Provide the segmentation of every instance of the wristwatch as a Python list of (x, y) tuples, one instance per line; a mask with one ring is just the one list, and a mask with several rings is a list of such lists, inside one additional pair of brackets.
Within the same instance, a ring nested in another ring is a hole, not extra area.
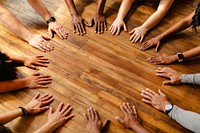
[(55, 22), (56, 21), (55, 17), (51, 17), (46, 21), (47, 23), (48, 24), (51, 22)]
[(165, 111), (164, 111), (167, 115), (173, 108), (173, 104), (168, 103), (168, 104), (165, 105)]
[(184, 57), (182, 53), (177, 53), (178, 58), (178, 62), (182, 62), (184, 59)]

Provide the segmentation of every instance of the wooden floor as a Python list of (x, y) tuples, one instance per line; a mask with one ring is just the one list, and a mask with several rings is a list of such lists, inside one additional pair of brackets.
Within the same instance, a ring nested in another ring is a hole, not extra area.
[[(0, 94), (0, 113), (16, 108), (20, 105), (22, 106), (31, 100), (34, 95), (38, 92), (42, 94), (49, 93), (53, 95), (55, 99), (51, 105), (54, 109), (58, 106), (59, 102), (70, 103), (74, 108), (73, 112), (75, 116), (73, 119), (57, 130), (57, 132), (66, 133), (87, 133), (83, 114), (89, 106), (97, 109), (102, 120), (109, 118), (111, 122), (108, 133), (129, 133), (133, 132), (125, 129), (115, 120), (115, 115), (124, 116), (118, 107), (124, 102), (128, 102), (137, 106), (138, 111), (145, 127), (152, 132), (156, 133), (161, 132), (175, 133), (182, 132), (189, 132), (163, 113), (158, 111), (149, 105), (141, 102), (140, 92), (147, 87), (156, 91), (159, 89), (166, 93), (172, 103), (176, 104), (186, 109), (200, 113), (200, 91), (199, 86), (189, 85), (179, 85), (173, 86), (161, 84), (165, 79), (155, 76), (155, 71), (158, 66), (147, 62), (148, 57), (156, 54), (154, 49), (149, 50), (144, 52), (139, 50), (141, 43), (133, 44), (128, 40), (130, 35), (123, 30), (119, 36), (112, 36), (108, 31), (101, 35), (95, 34), (93, 28), (86, 28), (87, 33), (84, 37), (73, 33), (70, 14), (63, 0), (44, 0), (47, 7), (60, 23), (69, 30), (69, 38), (66, 40), (60, 40), (57, 36), (51, 40), (55, 43), (55, 50), (48, 53), (43, 53), (29, 46), (28, 43), (18, 38), (1, 25), (0, 28), (0, 49), (27, 56), (33, 56), (37, 54), (44, 55), (50, 59), (50, 63), (48, 68), (40, 68), (39, 72), (45, 75), (51, 75), (53, 78), (53, 82), (48, 89), (24, 89), (10, 93)], [(16, 15), (19, 20), (31, 30), (36, 33), (40, 33), (48, 36), (47, 27), (44, 21), (28, 4), (26, 0), (5, 0), (1, 2), (12, 12)], [(189, 14), (197, 7), (198, 0), (176, 0), (171, 9), (162, 22), (149, 32), (145, 40), (149, 39), (164, 31)], [(191, 27), (166, 41), (160, 52), (171, 54), (191, 49), (199, 45), (200, 39), (199, 33), (194, 37)], [(148, 0), (148, 4), (134, 4), (126, 19), (127, 25), (129, 32), (133, 28), (142, 24), (156, 9), (157, 3)], [(7, 124), (14, 132), (21, 133), (29, 133), (34, 131), (44, 124), (47, 120), (48, 111), (29, 118), (19, 118)], [(200, 57), (197, 57), (182, 63), (177, 63), (167, 66), (183, 73), (195, 73), (200, 72)], [(75, 3), (85, 19), (88, 21), (92, 18), (97, 5), (97, 1), (81, 0), (76, 0)], [(121, 0), (107, 0), (105, 11), (107, 19), (108, 26), (110, 26), (116, 17)], [(21, 66), (18, 70), (21, 77), (29, 75), (36, 71)]]

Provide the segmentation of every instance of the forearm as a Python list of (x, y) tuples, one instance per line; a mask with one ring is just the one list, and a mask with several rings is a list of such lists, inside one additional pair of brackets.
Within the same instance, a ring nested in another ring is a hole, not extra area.
[(71, 16), (78, 15), (78, 13), (73, 0), (65, 0), (65, 4), (66, 3), (71, 15)]
[(5, 53), (11, 60), (24, 63), (26, 57), (15, 54), (5, 52)]
[(179, 107), (175, 105), (174, 105), (172, 110), (170, 111), (169, 116), (179, 123), (179, 124), (188, 129), (194, 132), (200, 132), (200, 115), (194, 112), (183, 110), (185, 109), (182, 109)]
[(137, 133), (148, 133), (150, 132), (146, 130), (143, 126), (139, 124), (140, 125), (138, 125), (134, 127), (132, 127), (132, 130), (136, 132)]
[(33, 133), (52, 133), (56, 128), (50, 124), (46, 123), (36, 131)]
[(152, 14), (145, 22), (142, 26), (143, 27), (148, 30), (152, 28), (153, 27), (158, 24), (168, 11), (171, 6), (172, 5), (174, 0), (161, 0), (158, 7), (157, 11)]
[(24, 88), (28, 87), (27, 86), (26, 79), (24, 78), (20, 79), (16, 79), (11, 81), (1, 81), (0, 84), (1, 88), (0, 86), (0, 93), (8, 92)]
[(31, 38), (32, 34), (29, 30), (20, 23), (19, 20), (17, 20), (15, 16), (9, 11), (0, 4), (0, 22), (7, 28), (12, 32), (23, 39), (27, 41)]
[(191, 26), (192, 24), (192, 17), (193, 17), (195, 12), (192, 13), (187, 17), (177, 23), (166, 31), (161, 34), (158, 36), (160, 39), (161, 40), (167, 37), (177, 33)]
[(123, 20), (127, 14), (132, 4), (135, 0), (123, 0), (120, 7), (117, 17), (118, 19), (122, 19)]
[(182, 74), (181, 77), (181, 83), (190, 83), (198, 85), (200, 85), (200, 73), (196, 74)]
[(41, 0), (27, 0), (29, 3), (40, 16), (46, 21), (51, 17), (51, 16), (50, 12), (49, 12), (44, 4)]
[(22, 112), (21, 109), (16, 109), (2, 114), (0, 114), (0, 122), (4, 124), (8, 123), (9, 122), (18, 117), (22, 116)]
[(103, 15), (104, 8), (105, 6), (106, 0), (98, 0), (98, 3), (96, 13), (97, 14)]
[(184, 59), (190, 58), (193, 57), (200, 55), (200, 46), (196, 47), (192, 49), (182, 53), (184, 57)]

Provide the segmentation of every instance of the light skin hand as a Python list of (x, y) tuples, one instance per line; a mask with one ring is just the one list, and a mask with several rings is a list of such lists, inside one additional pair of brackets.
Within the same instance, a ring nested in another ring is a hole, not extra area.
[(105, 19), (104, 15), (98, 14), (96, 14), (91, 21), (91, 25), (90, 23), (91, 27), (94, 23), (95, 27), (94, 25), (95, 29), (95, 33), (99, 33), (100, 34), (104, 32), (104, 30), (108, 30), (107, 29), (106, 19)]
[(147, 89), (142, 91), (141, 94), (142, 98), (143, 97), (142, 101), (151, 105), (155, 108), (161, 111), (165, 111), (165, 105), (169, 103), (170, 103), (167, 98), (165, 94), (161, 92), (160, 88), (158, 91), (158, 93), (157, 93), (152, 90), (148, 88)]
[(52, 95), (48, 94), (46, 94), (39, 98), (40, 94), (38, 92), (34, 97), (25, 107), (26, 111), (27, 110), (29, 114), (36, 114), (49, 109), (49, 106), (48, 106), (53, 100), (53, 99)]
[(156, 37), (154, 38), (153, 38), (143, 43), (140, 49), (143, 51), (144, 51), (152, 47), (156, 47), (156, 50), (155, 48), (156, 52), (158, 52), (161, 41), (159, 38), (160, 37)]
[(135, 106), (134, 106), (131, 108), (129, 103), (123, 103), (122, 107), (121, 105), (120, 108), (124, 115), (125, 116), (124, 119), (123, 119), (118, 116), (116, 116), (116, 118), (120, 124), (121, 124), (126, 128), (130, 129), (134, 129), (136, 126), (140, 125), (140, 119), (137, 113)]
[(144, 37), (146, 34), (148, 30), (144, 27), (140, 26), (140, 27), (135, 28), (130, 32), (129, 32), (131, 35), (132, 36), (128, 39), (133, 43), (137, 43), (138, 41), (141, 42), (143, 41)]
[(47, 65), (49, 62), (49, 60), (43, 56), (38, 55), (34, 57), (25, 57), (24, 64), (26, 67), (38, 70), (37, 66), (47, 67), (49, 65)]
[(79, 15), (73, 15), (72, 17), (72, 21), (74, 32), (75, 34), (77, 31), (78, 35), (82, 35), (86, 34), (85, 25), (88, 26), (89, 26), (88, 22)]
[(109, 29), (111, 34), (114, 35), (119, 35), (121, 27), (123, 26), (124, 30), (127, 32), (128, 31), (126, 25), (123, 20), (124, 19), (120, 19), (116, 18), (112, 25), (111, 25)]
[(167, 80), (163, 82), (164, 85), (173, 84), (180, 84), (181, 82), (181, 73), (179, 73), (174, 70), (167, 67), (161, 68), (159, 67), (156, 71), (156, 75), (159, 76), (164, 77), (169, 79), (171, 80)]
[(33, 35), (27, 39), (30, 45), (34, 47), (35, 48), (39, 49), (39, 50), (44, 52), (48, 51), (52, 51), (54, 49), (54, 45), (46, 40), (51, 40), (48, 38), (38, 34), (35, 34)]
[(105, 120), (103, 124), (101, 120), (100, 120), (98, 112), (94, 109), (93, 108), (89, 108), (88, 110), (87, 108), (87, 113), (82, 114), (86, 117), (85, 118), (87, 125), (87, 131), (90, 133), (101, 133), (104, 129), (106, 126), (108, 122), (108, 120)]
[(26, 82), (25, 84), (27, 84), (25, 86), (31, 89), (40, 88), (48, 88), (48, 86), (46, 86), (52, 82), (52, 78), (49, 76), (45, 76), (38, 74), (40, 73), (35, 73), (37, 74), (33, 74), (32, 76), (29, 76), (25, 78)]
[(56, 22), (50, 22), (48, 25), (48, 31), (51, 37), (53, 38), (54, 34), (54, 32), (61, 38), (63, 39), (67, 39), (68, 35), (68, 32), (67, 31), (63, 26)]
[(147, 60), (150, 62), (158, 65), (163, 64), (170, 64), (178, 60), (178, 59), (177, 55), (173, 55), (161, 54), (157, 54), (157, 55), (153, 57), (149, 57)]

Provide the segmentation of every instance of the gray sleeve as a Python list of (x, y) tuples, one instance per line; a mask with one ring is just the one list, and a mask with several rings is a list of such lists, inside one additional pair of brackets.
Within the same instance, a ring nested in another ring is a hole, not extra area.
[(173, 108), (168, 115), (178, 123), (184, 127), (190, 130), (191, 131), (200, 133), (200, 114), (193, 112), (185, 110), (175, 105), (174, 104)]
[(200, 85), (200, 73), (196, 74), (182, 74), (181, 77), (181, 83), (190, 83)]

